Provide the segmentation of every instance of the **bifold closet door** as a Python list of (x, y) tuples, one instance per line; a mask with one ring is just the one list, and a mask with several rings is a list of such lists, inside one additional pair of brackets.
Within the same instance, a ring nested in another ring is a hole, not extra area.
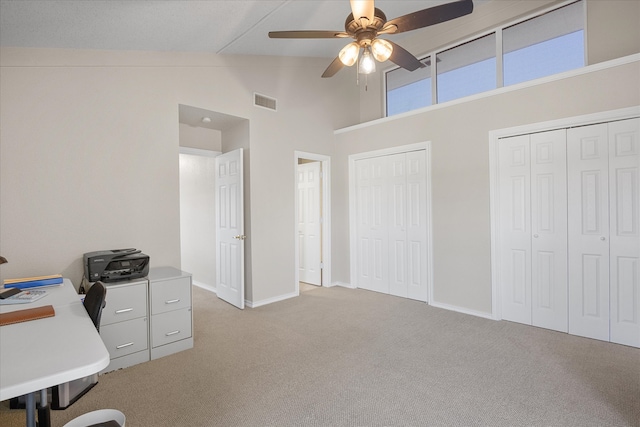
[(428, 289), (427, 278), (426, 171), (426, 157), (425, 150), (363, 159), (355, 161), (356, 173), (356, 232), (357, 256), (356, 263), (357, 285), (360, 288), (423, 301), (427, 300)]
[(569, 333), (629, 345), (640, 346), (640, 292), (639, 279), (640, 235), (638, 230), (639, 222), (639, 143), (640, 123), (639, 119), (631, 119), (570, 129), (568, 137), (569, 195), (569, 214), (572, 219), (569, 235), (570, 290)]
[(357, 260), (357, 286), (361, 288), (385, 293), (389, 293), (388, 272), (388, 221), (387, 202), (388, 198), (387, 171), (387, 165), (388, 161), (386, 157), (376, 157), (356, 161), (356, 194)]
[(618, 343), (640, 347), (640, 172), (640, 118), (609, 123), (609, 135), (610, 229), (610, 341)]
[(500, 223), (501, 307), (503, 319), (566, 332), (567, 327), (567, 242), (566, 133), (564, 129), (506, 138), (499, 142), (500, 168)]

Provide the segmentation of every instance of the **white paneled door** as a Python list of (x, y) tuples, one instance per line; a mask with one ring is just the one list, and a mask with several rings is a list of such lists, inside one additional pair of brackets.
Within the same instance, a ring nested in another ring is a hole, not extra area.
[(243, 184), (243, 152), (241, 148), (215, 157), (216, 175), (216, 206), (217, 210), (216, 221), (216, 282), (217, 296), (239, 308), (244, 308), (244, 241), (246, 237), (244, 233)]
[(568, 134), (569, 208), (570, 225), (569, 232), (570, 255), (569, 264), (570, 297), (569, 314), (569, 330), (571, 334), (604, 340), (609, 340), (609, 196), (608, 173), (608, 125), (604, 123), (595, 125), (570, 129)]
[(356, 281), (359, 288), (381, 292), (422, 301), (426, 301), (428, 296), (427, 199), (427, 175), (426, 150), (408, 152), (362, 159), (355, 162), (356, 194)]
[(640, 171), (640, 119), (618, 121), (609, 124), (609, 151), (610, 243), (610, 341), (640, 347)]
[(572, 219), (569, 236), (570, 290), (569, 331), (573, 334), (630, 345), (640, 346), (640, 299), (639, 270), (640, 249), (639, 214), (640, 119), (631, 119), (570, 129), (568, 135), (569, 194), (569, 214)]
[(321, 208), (321, 162), (317, 161), (297, 165), (298, 185), (298, 209), (299, 269), (299, 281), (321, 286), (321, 252), (322, 238)]
[(591, 338), (640, 347), (640, 119), (622, 120), (503, 138), (498, 141), (498, 277), (502, 318)]
[(566, 138), (564, 129), (530, 135), (524, 135), (502, 139), (499, 146), (500, 166), (500, 176), (501, 266), (502, 314), (504, 319), (567, 332), (567, 239)]

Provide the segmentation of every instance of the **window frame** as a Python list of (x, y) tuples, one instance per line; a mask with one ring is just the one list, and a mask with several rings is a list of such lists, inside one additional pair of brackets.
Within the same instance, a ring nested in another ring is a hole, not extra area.
[[(427, 108), (443, 104), (437, 102), (437, 67), (436, 58), (439, 53), (452, 49), (489, 35), (495, 34), (496, 50), (496, 88), (489, 91), (485, 91), (485, 93), (501, 89), (504, 87), (504, 65), (503, 60), (504, 56), (503, 47), (503, 30), (533, 19), (575, 3), (582, 3), (582, 15), (584, 38), (583, 42), (584, 52), (584, 64), (583, 68), (589, 65), (588, 57), (587, 16), (586, 0), (567, 0), (560, 3), (552, 5), (534, 12), (524, 15), (515, 20), (506, 22), (496, 27), (491, 28), (487, 30), (475, 33), (451, 43), (437, 48), (416, 57), (422, 62), (428, 60), (431, 62), (431, 105), (421, 108)], [(397, 69), (402, 68), (394, 64), (382, 71), (383, 100), (382, 111), (385, 117), (393, 117), (388, 115), (388, 103), (387, 81), (386, 74)], [(451, 102), (456, 100), (456, 99), (443, 102)]]

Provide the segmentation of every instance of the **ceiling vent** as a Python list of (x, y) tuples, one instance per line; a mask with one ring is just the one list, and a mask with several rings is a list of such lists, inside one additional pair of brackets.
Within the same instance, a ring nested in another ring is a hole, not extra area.
[(254, 93), (254, 106), (265, 108), (273, 111), (277, 111), (277, 106), (276, 108), (277, 101), (276, 99), (268, 97), (267, 96), (256, 93)]

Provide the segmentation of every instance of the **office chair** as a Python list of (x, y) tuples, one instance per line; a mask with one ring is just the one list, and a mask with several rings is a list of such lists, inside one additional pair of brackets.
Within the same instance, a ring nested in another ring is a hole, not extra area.
[(99, 329), (102, 311), (106, 304), (106, 288), (102, 282), (98, 281), (91, 286), (84, 299), (84, 306), (98, 332), (99, 332)]
[[(66, 427), (94, 426), (123, 427), (125, 424), (125, 417), (122, 412), (112, 409), (103, 409), (90, 412), (82, 415), (65, 424)], [(106, 288), (102, 282), (98, 281), (91, 286), (84, 299), (84, 306), (98, 332), (103, 308), (106, 306)], [(82, 392), (84, 395), (95, 383)]]

